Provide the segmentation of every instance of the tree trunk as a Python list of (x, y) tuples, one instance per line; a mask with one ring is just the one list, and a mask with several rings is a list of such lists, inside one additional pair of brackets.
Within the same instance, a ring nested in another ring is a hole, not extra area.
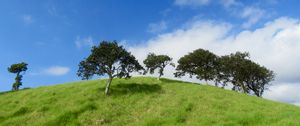
[(262, 97), (262, 93), (257, 90), (254, 90), (254, 94), (258, 97)]
[(160, 67), (159, 74), (159, 75), (157, 79), (157, 80), (161, 80), (160, 79), (163, 74), (163, 72), (165, 65), (162, 66), (164, 67)]
[(218, 87), (219, 83), (218, 85), (218, 82), (215, 82), (215, 87)]
[(112, 77), (109, 77), (109, 80), (108, 78), (105, 91), (105, 95), (109, 95), (110, 86), (112, 81)]
[(233, 85), (232, 90), (235, 91), (236, 91), (236, 87), (237, 86)]
[(160, 80), (161, 76), (160, 74), (157, 79), (158, 80)]
[(16, 91), (20, 88), (19, 87), (18, 83), (20, 83), (19, 80), (20, 72), (18, 72), (15, 78), (15, 84), (14, 82), (13, 86), (12, 90), (14, 91)]
[(242, 92), (244, 93), (248, 93), (248, 91), (244, 84), (242, 83), (240, 83), (240, 85), (242, 88)]
[(259, 93), (255, 92), (255, 94), (257, 97), (261, 97)]

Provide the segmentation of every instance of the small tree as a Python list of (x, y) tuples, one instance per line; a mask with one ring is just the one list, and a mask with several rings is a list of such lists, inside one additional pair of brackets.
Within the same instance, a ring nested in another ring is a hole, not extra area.
[(13, 91), (15, 91), (19, 90), (19, 87), (22, 86), (22, 82), (20, 81), (22, 81), (22, 77), (23, 77), (22, 73), (26, 73), (25, 72), (27, 69), (27, 65), (29, 64), (22, 62), (17, 64), (12, 64), (8, 69), (9, 72), (17, 74), (15, 79), (15, 83), (13, 83), (12, 88)]
[(219, 58), (214, 54), (212, 53), (207, 50), (202, 49), (198, 49), (180, 58), (178, 62), (179, 66), (178, 64), (177, 69), (176, 67), (177, 72), (173, 74), (177, 77), (185, 76), (185, 74), (189, 74), (190, 76), (191, 77), (195, 75), (197, 79), (204, 80), (205, 80), (207, 84), (208, 79), (209, 80), (213, 80), (216, 78), (217, 72), (215, 68), (217, 62), (217, 58)]
[(156, 55), (153, 53), (149, 53), (147, 57), (143, 62), (145, 65), (147, 69), (146, 73), (147, 72), (150, 71), (150, 74), (153, 74), (156, 69), (160, 70), (159, 71), (159, 75), (157, 79), (159, 80), (162, 75), (164, 75), (164, 69), (167, 65), (171, 65), (171, 66), (175, 67), (175, 65), (176, 64), (172, 63), (172, 58), (166, 55)]
[(105, 95), (109, 95), (110, 86), (113, 78), (117, 77), (121, 78), (125, 77), (126, 78), (130, 78), (130, 73), (136, 71), (143, 70), (143, 68), (132, 54), (124, 49), (123, 47), (118, 45), (116, 41), (111, 42), (109, 41), (103, 41), (98, 45), (100, 46), (96, 46), (92, 47), (91, 53), (88, 58), (80, 62), (79, 67), (79, 69), (77, 75), (81, 77), (83, 78), (81, 79), (88, 79), (92, 77), (93, 75), (97, 75), (102, 76), (106, 74), (108, 78), (105, 91)]

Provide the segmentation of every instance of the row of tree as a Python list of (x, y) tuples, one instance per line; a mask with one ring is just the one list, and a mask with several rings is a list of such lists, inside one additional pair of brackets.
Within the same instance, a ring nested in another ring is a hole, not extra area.
[[(233, 90), (256, 95), (261, 97), (265, 89), (275, 77), (273, 71), (270, 70), (250, 60), (249, 53), (245, 53), (237, 52), (233, 54), (222, 56), (218, 56), (207, 50), (198, 49), (180, 58), (176, 70), (175, 77), (181, 77), (187, 75), (191, 77), (195, 77), (198, 79), (208, 81), (214, 81), (216, 86), (226, 87), (229, 83), (233, 85)], [(153, 74), (157, 69), (159, 73), (158, 79), (164, 74), (164, 70), (167, 65), (176, 66), (172, 62), (172, 58), (166, 55), (157, 55), (151, 52), (144, 61), (146, 69), (141, 66), (134, 56), (123, 47), (118, 45), (116, 41), (103, 41), (97, 46), (92, 47), (91, 54), (80, 63), (77, 75), (83, 79), (89, 79), (93, 77), (93, 75), (97, 75), (101, 76), (106, 75), (108, 76), (105, 92), (108, 96), (112, 79), (116, 77), (123, 78), (130, 78), (130, 73), (137, 72), (146, 74), (147, 73)]]
[(179, 59), (178, 64), (179, 64), (176, 69), (177, 73), (174, 73), (175, 77), (179, 77), (184, 76), (187, 74), (191, 77), (195, 76), (197, 78), (201, 80), (210, 81), (214, 81), (216, 86), (222, 85), (223, 88), (229, 84), (232, 84), (233, 87), (232, 90), (251, 94), (255, 94), (256, 96), (261, 97), (266, 87), (273, 81), (275, 76), (274, 72), (250, 60), (249, 53), (244, 53), (238, 52), (228, 55), (222, 56), (218, 56), (207, 50), (198, 49), (186, 55)]

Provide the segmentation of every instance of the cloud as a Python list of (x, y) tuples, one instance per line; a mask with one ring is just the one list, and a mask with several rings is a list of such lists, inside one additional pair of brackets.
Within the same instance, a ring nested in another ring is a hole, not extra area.
[(273, 3), (277, 2), (273, 0), (264, 1), (262, 2), (250, 3), (250, 5), (245, 4), (241, 1), (233, 0), (218, 0), (220, 1), (214, 0), (175, 0), (175, 5), (181, 6), (200, 7), (206, 5), (221, 5), (221, 7), (220, 8), (225, 10), (226, 11), (232, 16), (233, 16), (236, 18), (242, 19), (245, 21), (242, 23), (242, 27), (247, 29), (248, 28), (249, 28), (264, 18), (267, 18), (265, 9), (260, 8), (261, 5), (265, 3)]
[(47, 75), (57, 76), (61, 76), (67, 74), (70, 70), (70, 68), (61, 66), (53, 66), (48, 68), (44, 70), (43, 69), (43, 73)]
[(220, 2), (224, 7), (228, 8), (235, 5), (239, 5), (241, 3), (239, 3), (235, 0), (221, 0)]
[(159, 33), (167, 29), (167, 25), (165, 21), (161, 21), (158, 23), (150, 23), (148, 27), (147, 32), (154, 33)]
[(257, 7), (245, 7), (242, 11), (240, 15), (241, 18), (247, 19), (247, 21), (241, 25), (243, 26), (241, 27), (248, 28), (252, 26), (252, 25), (257, 23), (257, 22), (265, 16), (265, 12), (264, 10)]
[(280, 101), (293, 104), (300, 106), (300, 93), (299, 95), (300, 86), (299, 84), (295, 84), (292, 83), (288, 84), (284, 84), (272, 87), (265, 93), (264, 97), (268, 99)]
[(70, 68), (69, 67), (61, 66), (52, 66), (50, 67), (44, 68), (36, 70), (31, 71), (30, 70), (29, 75), (36, 76), (44, 75), (53, 76), (59, 76), (66, 75), (70, 70)]
[(22, 16), (23, 22), (27, 25), (33, 23), (34, 21), (31, 15), (24, 15)]
[(269, 4), (278, 4), (279, 1), (277, 0), (265, 0), (263, 1)]
[(47, 8), (48, 13), (53, 16), (58, 16), (58, 12), (56, 7), (55, 6), (51, 6)]
[[(149, 52), (153, 52), (159, 54), (166, 54), (172, 57), (177, 64), (177, 60), (182, 56), (196, 49), (201, 48), (207, 49), (219, 55), (223, 55), (238, 51), (245, 51), (250, 52), (252, 60), (267, 67), (268, 68), (275, 71), (277, 75), (274, 84), (270, 89), (274, 89), (273, 94), (280, 91), (282, 85), (293, 83), (295, 85), (300, 85), (300, 67), (297, 66), (300, 64), (300, 25), (299, 21), (291, 18), (282, 17), (267, 23), (262, 27), (252, 30), (243, 30), (239, 32), (232, 32), (232, 28), (234, 25), (224, 22), (207, 21), (196, 21), (192, 22), (184, 28), (181, 28), (169, 33), (161, 34), (147, 41), (148, 44), (131, 47), (129, 49), (137, 58), (141, 63)], [(165, 72), (165, 77), (174, 78), (173, 74), (176, 70), (172, 67), (168, 67)], [(267, 94), (272, 92), (265, 92), (269, 99), (282, 100), (275, 97), (275, 95)], [(190, 79), (186, 77), (182, 79), (189, 81), (200, 82), (196, 79)], [(294, 101), (300, 103), (300, 98), (295, 98)], [(287, 88), (287, 92), (294, 88)], [(284, 96), (289, 98), (289, 95)]]
[(182, 6), (197, 6), (208, 5), (209, 4), (211, 0), (175, 0), (175, 5)]
[(79, 37), (81, 36), (77, 36), (75, 42), (76, 47), (79, 49), (85, 47), (90, 47), (94, 46), (94, 42), (92, 37), (91, 36), (84, 38)]

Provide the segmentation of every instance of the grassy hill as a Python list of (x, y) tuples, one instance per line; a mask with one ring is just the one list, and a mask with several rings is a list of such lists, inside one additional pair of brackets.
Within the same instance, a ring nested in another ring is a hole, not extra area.
[(58, 85), (41, 87), (33, 89), (27, 89), (16, 92), (0, 93), (0, 125), (6, 126), (21, 125), (37, 126), (46, 125), (52, 126), (77, 125), (111, 125), (116, 126), (127, 125), (140, 126), (171, 125), (169, 126), (180, 125), (202, 126), (209, 125), (225, 126), (240, 125), (256, 125), (254, 126), (267, 125), (290, 126), (300, 125), (300, 108), (295, 106), (271, 101), (214, 87), (183, 82), (165, 79), (159, 81), (154, 78), (137, 77), (128, 80), (120, 79), (115, 79), (112, 84), (112, 94), (108, 97), (104, 96), (105, 80), (100, 80), (84, 81)]

